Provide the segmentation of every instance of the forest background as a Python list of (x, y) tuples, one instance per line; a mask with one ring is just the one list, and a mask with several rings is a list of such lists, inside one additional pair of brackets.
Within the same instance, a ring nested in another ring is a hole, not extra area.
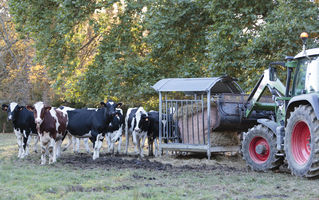
[[(150, 87), (162, 78), (216, 77), (226, 74), (237, 78), (238, 82), (245, 92), (249, 93), (261, 74), (271, 61), (284, 60), (285, 56), (292, 56), (301, 51), (300, 32), (307, 31), (310, 35), (307, 48), (318, 47), (319, 19), (318, 1), (300, 0), (265, 0), (261, 1), (245, 0), (131, 0), (36, 0), (0, 0), (0, 103), (15, 101), (23, 105), (41, 100), (53, 105), (68, 105), (74, 107), (95, 107), (101, 101), (109, 99), (123, 102), (127, 107), (142, 105), (147, 109), (156, 109), (158, 105), (158, 94)], [(5, 122), (5, 114), (1, 112), (1, 123)]]

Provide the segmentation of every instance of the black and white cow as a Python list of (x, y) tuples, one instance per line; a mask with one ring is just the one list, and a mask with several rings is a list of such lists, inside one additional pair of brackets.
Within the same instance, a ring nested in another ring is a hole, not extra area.
[[(143, 149), (149, 127), (149, 121), (147, 112), (142, 108), (144, 107), (139, 107), (137, 108), (129, 108), (126, 115), (125, 122), (125, 129), (126, 147), (125, 151), (126, 155), (128, 152), (129, 138), (129, 134), (132, 134), (133, 142), (135, 146), (135, 152), (137, 146), (139, 157), (144, 157), (143, 153)], [(141, 142), (142, 139), (142, 144)]]
[(68, 120), (67, 130), (70, 134), (76, 137), (82, 138), (86, 138), (86, 137), (90, 138), (90, 139), (93, 144), (93, 161), (99, 157), (99, 152), (104, 138), (109, 129), (109, 125), (116, 113), (116, 108), (121, 106), (123, 104), (118, 102), (118, 104), (113, 101), (108, 101), (107, 103), (101, 102), (102, 108), (96, 109), (79, 109), (71, 110), (67, 111), (69, 122)]
[[(148, 131), (148, 140), (149, 152), (149, 156), (153, 155), (153, 145), (155, 141), (155, 148), (154, 155), (157, 157), (159, 154), (159, 112), (157, 111), (150, 111), (149, 113), (148, 111), (148, 116), (150, 123)], [(176, 143), (181, 143), (180, 131), (178, 125), (177, 127), (173, 119), (173, 114), (162, 114), (162, 122), (161, 124), (162, 128), (162, 132), (164, 132), (168, 128), (171, 133), (171, 135), (170, 140)], [(163, 140), (164, 144), (168, 142), (167, 138), (166, 140)]]
[(109, 129), (106, 135), (106, 139), (108, 146), (108, 152), (111, 152), (113, 155), (114, 153), (114, 146), (116, 142), (118, 142), (117, 151), (117, 153), (120, 153), (122, 140), (122, 134), (123, 130), (124, 120), (123, 112), (121, 108), (116, 108), (116, 114), (112, 121), (111, 121), (109, 125)]
[[(156, 158), (158, 155), (159, 149), (158, 145), (159, 141), (159, 112), (157, 111), (151, 111), (147, 113), (149, 114), (148, 115), (150, 123), (149, 128), (147, 134), (148, 138), (149, 156), (152, 156), (153, 154), (153, 144), (155, 141), (155, 150), (154, 154)], [(163, 128), (162, 129), (163, 131)]]
[(18, 105), (16, 102), (13, 102), (8, 105), (4, 104), (2, 105), (2, 109), (3, 111), (7, 111), (8, 117), (7, 116), (8, 121), (12, 121), (14, 129), (14, 132), (17, 138), (17, 141), (19, 149), (18, 158), (23, 158), (29, 154), (29, 146), (31, 138), (30, 135), (31, 134), (36, 136), (35, 147), (35, 151), (37, 151), (37, 143), (39, 139), (38, 134), (36, 129), (36, 125), (34, 121), (34, 117), (32, 112), (26, 109), (26, 107)]

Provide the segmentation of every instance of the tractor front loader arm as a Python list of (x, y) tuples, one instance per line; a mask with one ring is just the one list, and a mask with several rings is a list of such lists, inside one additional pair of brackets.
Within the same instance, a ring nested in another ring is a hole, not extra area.
[(249, 96), (247, 100), (246, 105), (245, 117), (248, 118), (254, 109), (255, 110), (275, 110), (276, 105), (274, 101), (274, 103), (264, 103), (258, 102), (262, 95), (264, 91), (267, 87), (274, 96), (284, 96), (286, 88), (280, 80), (276, 77), (275, 68), (270, 67), (270, 68), (265, 70), (263, 74), (255, 86), (253, 90)]

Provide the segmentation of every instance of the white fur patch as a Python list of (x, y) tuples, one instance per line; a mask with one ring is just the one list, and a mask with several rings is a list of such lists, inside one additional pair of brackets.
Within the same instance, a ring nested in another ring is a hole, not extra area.
[(34, 104), (34, 107), (37, 113), (35, 120), (36, 123), (40, 123), (40, 124), (42, 123), (42, 119), (40, 118), (41, 112), (41, 111), (44, 107), (44, 103), (42, 102), (38, 102)]
[(56, 121), (56, 128), (57, 134), (58, 132), (59, 134), (58, 129), (60, 125), (56, 114), (56, 110), (52, 108), (51, 110), (50, 108), (50, 114)]
[(10, 111), (12, 112), (18, 104), (15, 102), (11, 102), (13, 103), (10, 103), (9, 108), (10, 106)]

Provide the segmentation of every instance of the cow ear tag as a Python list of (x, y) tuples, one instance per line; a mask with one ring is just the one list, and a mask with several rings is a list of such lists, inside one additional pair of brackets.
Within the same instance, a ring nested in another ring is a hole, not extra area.
[(19, 107), (19, 111), (21, 111), (23, 108), (24, 107)]
[(148, 121), (148, 118), (146, 118), (145, 121)]

